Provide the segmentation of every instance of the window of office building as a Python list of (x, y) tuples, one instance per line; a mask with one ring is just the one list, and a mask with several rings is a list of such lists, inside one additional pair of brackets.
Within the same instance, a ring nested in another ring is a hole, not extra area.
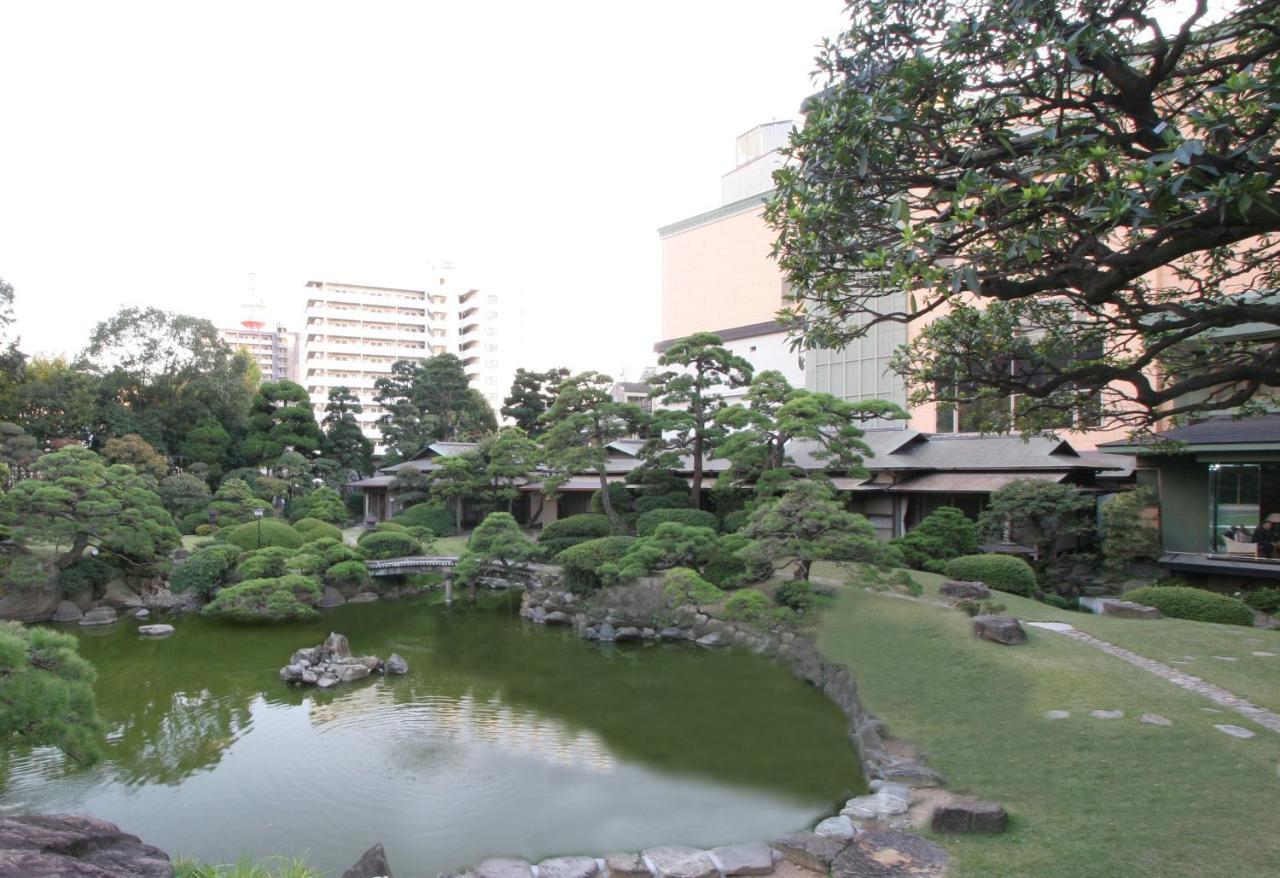
[[(906, 326), (900, 323), (881, 323), (869, 329), (866, 334), (840, 349), (820, 349), (809, 352), (806, 372), (808, 389), (831, 394), (841, 399), (852, 402), (875, 399), (889, 400), (905, 407), (906, 401), (905, 387), (901, 378), (889, 369), (890, 360), (897, 348), (906, 343)], [(905, 309), (905, 297), (900, 292), (884, 299), (885, 310), (898, 311)], [(865, 325), (870, 319), (864, 315), (852, 321), (857, 325)]]

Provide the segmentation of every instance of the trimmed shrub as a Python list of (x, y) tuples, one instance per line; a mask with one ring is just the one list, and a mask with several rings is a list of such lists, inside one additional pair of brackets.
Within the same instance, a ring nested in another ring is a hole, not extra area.
[(186, 534), (197, 534), (200, 527), (210, 527), (209, 514), (205, 511), (196, 511), (182, 515), (177, 521), (177, 526), (181, 533)]
[(359, 549), (366, 559), (378, 560), (405, 557), (420, 554), (421, 550), (420, 542), (407, 533), (387, 530), (381, 531), (375, 530), (361, 535), (358, 541)]
[(57, 579), (61, 592), (65, 595), (73, 595), (86, 590), (96, 596), (105, 585), (120, 574), (114, 566), (99, 558), (88, 556), (84, 556), (76, 560), (59, 572)]
[(450, 536), (456, 534), (456, 517), (454, 511), (447, 508), (442, 504), (436, 503), (423, 503), (408, 507), (395, 516), (392, 520), (405, 526), (419, 526), (427, 528), (436, 536)]
[(310, 605), (321, 597), (320, 588), (312, 578), (298, 574), (274, 578), (252, 579), (222, 590), (202, 610), (201, 614), (248, 622), (271, 622), (315, 617), (316, 612)]
[(715, 515), (710, 512), (686, 507), (681, 509), (657, 509), (644, 513), (637, 518), (637, 529), (640, 536), (647, 536), (653, 533), (661, 523), (674, 522), (689, 526), (710, 528), (716, 531), (719, 523)]
[(806, 580), (791, 580), (779, 584), (775, 589), (774, 598), (778, 604), (792, 609), (799, 613), (805, 613), (813, 607), (817, 597), (816, 593), (811, 583)]
[(239, 550), (233, 546), (222, 544), (205, 547), (192, 554), (186, 561), (174, 568), (169, 580), (170, 590), (174, 592), (194, 591), (207, 598), (213, 594), (223, 583), (235, 565), (240, 555)]
[(764, 595), (757, 591), (744, 590), (735, 593), (729, 597), (724, 606), (724, 613), (727, 618), (734, 621), (757, 621), (764, 617), (769, 608), (769, 601)]
[(601, 587), (602, 583), (595, 571), (603, 564), (619, 561), (636, 538), (629, 536), (608, 536), (582, 542), (563, 550), (552, 561), (563, 568), (565, 584), (573, 591), (584, 591)]
[(308, 494), (297, 498), (289, 505), (289, 518), (294, 521), (310, 518), (333, 524), (341, 523), (347, 519), (347, 508), (341, 496), (334, 489), (327, 487), (320, 487)]
[(1017, 556), (993, 554), (962, 555), (949, 561), (945, 567), (945, 574), (949, 578), (982, 582), (994, 589), (1030, 598), (1037, 586), (1034, 570), (1023, 560)]
[(539, 544), (543, 546), (548, 556), (555, 556), (565, 549), (590, 540), (613, 535), (613, 527), (607, 516), (592, 514), (582, 514), (558, 520), (544, 528), (538, 538)]
[(217, 533), (218, 527), (215, 525), (206, 523), (195, 526), (194, 530), (194, 535), (199, 536), (211, 536)]
[(1124, 593), (1125, 600), (1157, 608), (1166, 616), (1174, 618), (1233, 625), (1248, 626), (1253, 625), (1253, 612), (1243, 602), (1227, 596), (1196, 588), (1179, 586), (1148, 586)]
[(731, 533), (722, 536), (703, 569), (703, 575), (712, 582), (722, 589), (735, 589), (751, 583), (762, 581), (770, 576), (774, 570), (769, 562), (756, 559), (748, 559), (749, 552), (743, 552), (754, 546), (754, 541), (739, 533)]
[(295, 574), (311, 575), (323, 572), (328, 565), (320, 555), (299, 552), (287, 559), (284, 565), (286, 573)]
[(1245, 593), (1242, 599), (1244, 603), (1254, 609), (1265, 613), (1274, 614), (1280, 611), (1280, 589), (1274, 588), (1262, 588)]
[(349, 586), (362, 586), (370, 582), (370, 575), (366, 566), (363, 562), (356, 560), (350, 560), (335, 564), (326, 571), (324, 575), (325, 582), (336, 587)]
[(902, 552), (904, 562), (912, 568), (942, 572), (946, 561), (957, 556), (970, 555), (977, 551), (977, 529), (975, 524), (954, 507), (941, 507), (925, 517), (915, 529), (891, 542)]
[[(615, 512), (625, 520), (629, 522), (635, 518), (635, 493), (624, 483), (610, 483), (608, 487), (610, 501)], [(604, 512), (600, 491), (596, 490), (591, 496), (589, 503), (590, 512), (594, 514), (603, 514)]]
[(291, 526), (308, 542), (326, 538), (340, 541), (342, 537), (342, 531), (334, 525), (316, 518), (309, 517), (300, 519)]
[(721, 522), (721, 529), (726, 533), (734, 533), (742, 529), (748, 523), (750, 516), (750, 512), (745, 509), (740, 509), (726, 515)]
[(300, 548), (304, 541), (303, 537), (287, 523), (276, 519), (264, 518), (259, 521), (255, 521), (235, 526), (225, 533), (225, 540), (245, 551), (252, 551), (259, 548), (259, 526), (261, 529), (261, 547), (280, 546), (292, 549)]
[(236, 568), (237, 575), (244, 580), (279, 577), (285, 573), (286, 562), (293, 556), (294, 550), (279, 546), (270, 546), (250, 553), (242, 559)]
[(359, 560), (360, 556), (357, 551), (339, 540), (330, 538), (322, 538), (306, 543), (299, 551), (303, 553), (318, 555), (324, 559), (327, 565), (334, 565), (346, 561)]
[(674, 607), (689, 605), (699, 606), (716, 602), (725, 594), (713, 584), (700, 577), (696, 571), (688, 568), (674, 568), (666, 572), (664, 579), (664, 594), (670, 604)]
[(688, 491), (678, 493), (656, 493), (644, 492), (634, 499), (634, 510), (636, 514), (642, 514), (659, 509), (669, 509), (688, 508), (689, 496)]

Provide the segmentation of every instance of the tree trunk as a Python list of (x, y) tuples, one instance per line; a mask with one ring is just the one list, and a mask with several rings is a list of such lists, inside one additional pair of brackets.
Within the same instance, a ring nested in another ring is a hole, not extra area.
[(86, 534), (77, 534), (69, 550), (55, 561), (55, 566), (60, 570), (65, 569), (81, 557), (84, 551), (88, 546), (90, 537)]
[(606, 515), (615, 529), (620, 533), (626, 533), (628, 529), (622, 519), (614, 509), (609, 493), (605, 463), (602, 458), (598, 463), (598, 471), (600, 483), (601, 505)]
[(701, 490), (703, 475), (703, 437), (695, 432), (692, 449), (692, 472), (690, 506), (694, 509), (701, 509)]
[(803, 581), (808, 581), (809, 579), (812, 561), (806, 560), (798, 560), (796, 566), (796, 579)]
[(463, 529), (463, 498), (458, 496), (455, 500), (455, 523), (456, 529), (460, 534)]

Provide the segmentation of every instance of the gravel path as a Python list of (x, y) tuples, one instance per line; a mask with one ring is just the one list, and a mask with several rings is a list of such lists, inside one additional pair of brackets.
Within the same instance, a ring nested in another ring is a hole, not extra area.
[(1247, 700), (1197, 677), (1180, 671), (1161, 662), (1149, 658), (1093, 636), (1064, 623), (1048, 623), (1026, 622), (1031, 626), (1056, 632), (1109, 654), (1171, 682), (1187, 690), (1208, 698), (1218, 704), (1231, 710), (1280, 735), (1280, 714), (1258, 707)]

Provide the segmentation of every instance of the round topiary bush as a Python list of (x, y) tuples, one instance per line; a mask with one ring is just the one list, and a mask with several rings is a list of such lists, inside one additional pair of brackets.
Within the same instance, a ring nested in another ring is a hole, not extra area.
[(327, 584), (340, 588), (347, 586), (361, 587), (370, 581), (370, 575), (366, 566), (363, 562), (356, 560), (351, 560), (338, 563), (329, 568), (324, 575), (324, 579)]
[(992, 554), (977, 554), (957, 557), (946, 563), (945, 574), (949, 578), (982, 582), (994, 589), (1030, 598), (1037, 586), (1034, 571), (1027, 562), (1016, 556)]
[(203, 615), (223, 617), (237, 621), (268, 622), (315, 617), (316, 612), (310, 605), (320, 598), (321, 592), (314, 579), (299, 574), (280, 577), (248, 580), (220, 591), (202, 611)]
[(657, 509), (641, 514), (637, 519), (637, 529), (640, 536), (647, 536), (653, 533), (661, 523), (673, 522), (689, 526), (709, 528), (713, 530), (718, 529), (719, 522), (713, 513), (687, 507), (679, 509)]
[(726, 533), (734, 533), (745, 527), (749, 520), (750, 514), (748, 510), (744, 509), (740, 509), (726, 515), (721, 522), (721, 529)]
[(294, 550), (280, 546), (271, 546), (248, 553), (239, 563), (236, 568), (236, 575), (243, 580), (278, 577), (284, 575), (286, 563), (294, 553)]
[(613, 535), (614, 529), (607, 516), (594, 514), (583, 514), (561, 519), (545, 527), (538, 537), (539, 544), (543, 546), (548, 556), (555, 556), (565, 549), (586, 541)]
[(724, 606), (725, 616), (731, 620), (738, 621), (756, 621), (762, 618), (769, 608), (769, 601), (764, 595), (757, 591), (744, 590), (735, 593), (728, 598)]
[(394, 522), (407, 526), (416, 526), (425, 527), (437, 536), (450, 536), (456, 534), (456, 515), (453, 511), (438, 503), (423, 503), (406, 508), (393, 518)]
[(216, 545), (200, 549), (184, 562), (174, 568), (169, 579), (170, 590), (174, 592), (193, 591), (205, 597), (212, 595), (223, 583), (237, 562), (240, 553), (236, 547), (228, 545)]
[(307, 517), (298, 520), (291, 526), (308, 542), (327, 538), (341, 541), (342, 537), (342, 531), (334, 525), (313, 517)]
[(555, 556), (553, 563), (562, 567), (565, 584), (574, 591), (584, 591), (600, 587), (602, 584), (595, 571), (604, 563), (617, 562), (636, 538), (629, 536), (608, 536), (582, 542), (565, 549)]
[(314, 554), (300, 552), (293, 555), (284, 562), (285, 572), (291, 574), (313, 575), (323, 572), (328, 566), (322, 556)]
[(288, 524), (278, 519), (264, 518), (262, 520), (245, 523), (220, 533), (221, 538), (225, 532), (225, 541), (230, 543), (245, 551), (252, 551), (260, 547), (279, 546), (297, 550), (305, 541), (303, 536)]
[(307, 543), (298, 551), (321, 556), (325, 561), (327, 565), (334, 565), (346, 561), (359, 560), (360, 556), (357, 551), (339, 540), (328, 538), (322, 538)]
[(1249, 607), (1239, 600), (1223, 595), (1196, 588), (1183, 586), (1148, 586), (1124, 593), (1123, 599), (1159, 609), (1163, 615), (1173, 618), (1232, 625), (1249, 626), (1253, 625), (1253, 614)]
[(376, 530), (362, 534), (358, 540), (358, 547), (366, 559), (377, 560), (405, 557), (420, 554), (421, 548), (419, 542), (410, 535), (402, 531), (387, 530), (381, 531)]
[(811, 583), (803, 580), (793, 580), (781, 583), (775, 588), (774, 598), (777, 603), (800, 613), (806, 612), (812, 608), (816, 600), (816, 593)]

